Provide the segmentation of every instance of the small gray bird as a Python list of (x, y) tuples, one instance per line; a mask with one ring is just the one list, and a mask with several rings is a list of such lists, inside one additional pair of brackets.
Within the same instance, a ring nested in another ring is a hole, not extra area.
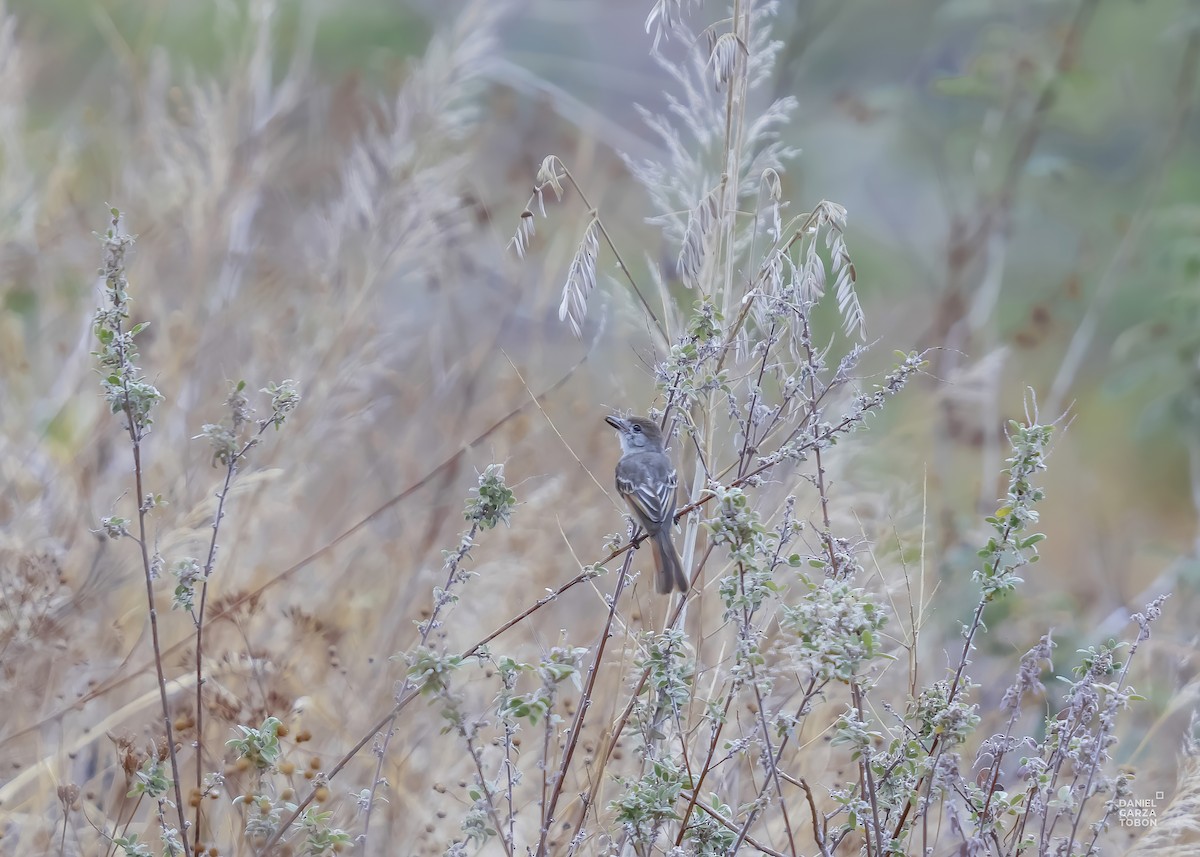
[(605, 421), (617, 430), (623, 454), (616, 467), (616, 488), (632, 512), (637, 522), (653, 542), (657, 592), (667, 594), (677, 589), (682, 592), (688, 591), (688, 582), (672, 542), (671, 535), (676, 504), (676, 472), (665, 450), (661, 431), (657, 424), (646, 418), (608, 416)]

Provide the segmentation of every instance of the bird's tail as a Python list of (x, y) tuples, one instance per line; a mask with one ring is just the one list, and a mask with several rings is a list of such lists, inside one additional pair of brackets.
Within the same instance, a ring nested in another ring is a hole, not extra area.
[(669, 527), (664, 526), (653, 536), (654, 548), (653, 554), (656, 571), (656, 591), (661, 594), (668, 594), (675, 590), (686, 593), (689, 587), (688, 582), (673, 544)]

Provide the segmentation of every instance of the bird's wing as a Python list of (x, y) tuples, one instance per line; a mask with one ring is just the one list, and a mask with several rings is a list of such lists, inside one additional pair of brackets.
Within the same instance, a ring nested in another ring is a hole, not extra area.
[[(649, 462), (641, 460), (629, 461), (632, 456), (622, 460), (616, 474), (617, 487), (619, 492), (646, 523), (659, 524), (670, 521), (674, 514), (676, 499), (676, 473), (664, 454), (660, 461)], [(638, 456), (639, 460), (650, 456)]]

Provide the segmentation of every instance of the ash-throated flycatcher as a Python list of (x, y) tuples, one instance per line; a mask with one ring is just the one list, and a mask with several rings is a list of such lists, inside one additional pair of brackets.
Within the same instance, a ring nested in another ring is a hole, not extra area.
[(623, 454), (616, 467), (616, 488), (632, 512), (636, 521), (649, 536), (653, 544), (657, 592), (667, 594), (676, 589), (682, 592), (688, 591), (688, 582), (672, 542), (671, 535), (676, 504), (676, 472), (664, 448), (662, 432), (657, 424), (646, 418), (608, 416), (605, 421), (617, 430)]

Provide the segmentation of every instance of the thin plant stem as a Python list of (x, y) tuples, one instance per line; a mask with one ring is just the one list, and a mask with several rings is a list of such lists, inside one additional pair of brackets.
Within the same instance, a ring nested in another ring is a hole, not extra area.
[(595, 207), (591, 203), (581, 187), (569, 170), (561, 160), (556, 159), (564, 174), (579, 195), (581, 200), (588, 211), (593, 213), (596, 223), (605, 239), (619, 266), (637, 297), (650, 318), (656, 331), (660, 336), (665, 346), (670, 346), (670, 338), (663, 324), (650, 306), (637, 284), (632, 274), (607, 230)]
[(154, 591), (154, 577), (147, 544), (146, 519), (148, 512), (144, 491), (140, 431), (137, 426), (129, 396), (127, 378), (124, 383), (124, 411), (131, 440), (138, 511), (138, 544), (142, 561), (151, 629), (151, 638), (163, 720), (172, 772), (172, 781), (179, 824), (179, 833), (186, 857), (190, 857), (191, 851), (187, 839), (187, 823), (180, 782), (180, 768), (175, 747), (174, 734), (167, 692)]
[(225, 514), (225, 506), (239, 462), (271, 423), (265, 420), (254, 437), (248, 441), (229, 460), (214, 516), (211, 536), (200, 589), (199, 604), (195, 619), (196, 633), (195, 658), (196, 686), (195, 712), (196, 750), (196, 788), (197, 802), (194, 815), (193, 850), (199, 851), (201, 832), (201, 813), (203, 802), (203, 719), (204, 715), (202, 659), (204, 620), (209, 580), (215, 566), (219, 529)]
[(597, 643), (595, 656), (591, 665), (565, 750), (556, 775), (550, 799), (543, 815), (538, 845), (536, 853), (537, 857), (544, 857), (550, 832), (556, 820), (555, 812), (584, 724), (587, 712), (591, 705), (596, 682), (610, 636), (614, 618), (626, 581), (632, 561), (632, 553), (626, 555), (618, 577), (603, 630)]
[[(382, 775), (382, 771), (391, 739), (394, 735), (395, 715), (388, 722), (386, 731), (378, 753), (378, 760), (367, 803), (363, 831), (360, 841), (365, 847), (377, 791)], [(460, 548), (447, 562), (447, 578), (443, 591), (448, 591), (452, 585), (460, 564), (465, 557), (469, 547), (473, 542), (479, 531), (478, 521), (474, 521), (460, 543)], [(438, 622), (441, 611), (450, 602), (439, 600), (435, 603), (429, 619), (421, 625), (418, 645), (422, 647), (427, 644), (429, 635)], [(412, 686), (411, 678), (406, 678), (400, 690), (401, 694)]]

